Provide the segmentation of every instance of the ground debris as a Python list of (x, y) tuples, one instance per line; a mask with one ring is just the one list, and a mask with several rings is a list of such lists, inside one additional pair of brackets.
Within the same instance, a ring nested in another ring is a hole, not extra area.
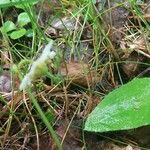
[(73, 61), (62, 65), (59, 72), (60, 72), (60, 74), (64, 77), (70, 82), (80, 85), (85, 86), (91, 85), (95, 85), (100, 79), (100, 78), (96, 73), (96, 71), (91, 69), (89, 65), (81, 62), (82, 63), (75, 61)]
[(104, 143), (104, 145), (103, 150), (142, 150), (139, 148), (135, 148), (129, 145), (127, 146), (119, 146), (113, 143), (110, 142), (105, 145)]

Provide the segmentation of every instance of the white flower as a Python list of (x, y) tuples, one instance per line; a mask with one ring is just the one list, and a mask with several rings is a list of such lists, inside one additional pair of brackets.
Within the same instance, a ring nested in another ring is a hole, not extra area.
[(19, 87), (19, 91), (20, 89), (21, 91), (26, 89), (27, 87), (31, 85), (31, 80), (29, 72), (28, 74), (26, 74), (21, 83)]
[(31, 85), (33, 79), (37, 78), (35, 77), (34, 76), (36, 71), (40, 71), (36, 69), (38, 68), (38, 66), (42, 64), (47, 62), (47, 60), (52, 59), (55, 57), (56, 53), (53, 51), (51, 51), (51, 50), (53, 46), (53, 41), (51, 40), (45, 47), (42, 53), (38, 59), (34, 62), (33, 63), (31, 66), (29, 73), (26, 74), (21, 83), (19, 88), (21, 91), (24, 90)]

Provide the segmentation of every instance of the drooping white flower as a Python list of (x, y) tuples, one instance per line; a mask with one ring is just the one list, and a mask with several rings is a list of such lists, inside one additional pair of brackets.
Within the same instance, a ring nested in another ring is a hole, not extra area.
[(22, 81), (20, 85), (19, 90), (21, 90), (21, 91), (26, 89), (27, 87), (31, 85), (31, 80), (29, 72), (28, 74), (26, 74)]
[(43, 64), (45, 65), (48, 60), (52, 60), (55, 57), (56, 53), (55, 51), (51, 51), (51, 50), (53, 46), (53, 41), (51, 40), (45, 47), (43, 51), (42, 52), (42, 53), (37, 60), (33, 62), (29, 71), (25, 76), (22, 81), (19, 88), (21, 91), (26, 89), (27, 87), (31, 86), (31, 84), (34, 78), (35, 79), (36, 79), (35, 75), (37, 74), (35, 72), (41, 71), (36, 69), (39, 69), (39, 66)]

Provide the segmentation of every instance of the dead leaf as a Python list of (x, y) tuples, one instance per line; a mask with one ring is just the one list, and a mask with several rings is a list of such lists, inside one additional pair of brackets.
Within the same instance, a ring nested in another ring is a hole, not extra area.
[(140, 66), (138, 62), (140, 62), (142, 58), (140, 56), (139, 57), (137, 53), (132, 53), (127, 57), (129, 58), (125, 58), (123, 59), (127, 62), (121, 65), (123, 66), (121, 66), (123, 70), (123, 71), (127, 76), (128, 78), (132, 78), (133, 77), (138, 73), (139, 69)]
[(82, 63), (73, 61), (68, 63), (62, 65), (62, 66), (59, 71), (62, 76), (66, 78), (66, 80), (70, 81), (70, 82), (84, 86), (93, 85), (99, 81), (98, 73), (95, 71), (91, 69), (90, 70), (90, 66), (84, 63)]
[(132, 146), (128, 145), (128, 146), (122, 149), (123, 150), (142, 150), (139, 148), (133, 148)]
[(142, 150), (139, 148), (135, 148), (129, 145), (127, 146), (123, 146), (125, 147), (117, 145), (111, 142), (109, 142), (104, 145), (104, 150)]
[(82, 125), (82, 120), (74, 120), (71, 124), (71, 125), (67, 131), (67, 129), (69, 125), (69, 122), (65, 120), (61, 120), (59, 123), (58, 127), (57, 127), (56, 131), (60, 138), (63, 139), (64, 137), (64, 140), (62, 144), (64, 150), (81, 150), (83, 145), (83, 144), (80, 139), (81, 133), (80, 128), (76, 127), (79, 126), (81, 123)]
[(94, 95), (90, 95), (92, 96), (89, 96), (85, 107), (84, 110), (84, 116), (88, 116), (88, 114), (90, 114), (93, 109), (99, 104), (101, 100), (99, 96)]
[(109, 10), (105, 13), (104, 13), (103, 17), (105, 24), (105, 26), (108, 33), (109, 30), (109, 36), (112, 42), (118, 44), (120, 44), (121, 39), (124, 37), (124, 26), (127, 21), (127, 16), (129, 15), (129, 11), (126, 9), (124, 8), (126, 7), (120, 6), (118, 5), (117, 1), (110, 1), (109, 4), (106, 0), (106, 10)]
[(3, 68), (5, 68), (9, 69), (10, 67), (10, 56), (8, 51), (4, 51), (0, 53), (1, 63), (3, 64)]
[[(39, 149), (42, 150), (48, 150), (53, 149), (54, 150), (53, 146), (54, 147), (56, 148), (56, 146), (52, 141), (51, 137), (47, 134), (42, 134), (44, 135), (40, 135), (39, 140)], [(37, 143), (36, 139), (33, 139), (33, 141), (32, 145), (31, 145), (33, 150), (37, 150)]]
[(10, 106), (16, 106), (23, 98), (23, 97), (22, 93), (16, 92), (12, 93), (14, 94), (13, 96), (11, 92), (11, 100), (6, 104), (8, 105), (6, 105), (1, 109), (3, 110), (0, 110), (1, 111), (0, 118), (1, 119), (6, 112), (12, 107)]

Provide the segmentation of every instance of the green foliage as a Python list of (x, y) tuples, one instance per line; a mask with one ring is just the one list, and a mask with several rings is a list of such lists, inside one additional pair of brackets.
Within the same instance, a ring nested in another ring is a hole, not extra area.
[(56, 53), (56, 55), (53, 62), (54, 68), (54, 69), (58, 69), (60, 66), (62, 61), (63, 55), (62, 51), (60, 50), (59, 49)]
[(0, 75), (3, 71), (3, 69), (1, 65), (0, 68)]
[(59, 84), (63, 82), (63, 79), (61, 75), (57, 74), (53, 74), (49, 72), (47, 72), (46, 76), (52, 80), (53, 84)]
[(8, 32), (16, 29), (16, 25), (11, 21), (6, 21), (1, 28), (3, 32), (7, 33)]
[(22, 27), (26, 25), (30, 22), (30, 19), (27, 13), (26, 12), (22, 12), (24, 13), (20, 13), (18, 16), (18, 18), (17, 22), (18, 26)]
[[(1, 29), (2, 33), (4, 33), (8, 35), (12, 39), (18, 39), (26, 35), (28, 37), (32, 37), (33, 33), (33, 30), (31, 28), (27, 29), (25, 29), (25, 27), (23, 26), (25, 26), (29, 23), (31, 22), (30, 18), (27, 12), (23, 12), (18, 15), (17, 22), (15, 23), (11, 21), (7, 21), (2, 25)], [(9, 7), (10, 6), (14, 6), (18, 8), (24, 9), (28, 7), (26, 6), (29, 4), (34, 4), (38, 1), (36, 0), (27, 1), (25, 0), (15, 0), (9, 1), (11, 0), (3, 1), (4, 0), (0, 1), (0, 8), (3, 8), (3, 6)]]
[(25, 36), (31, 38), (29, 37), (33, 37), (33, 30), (32, 29), (28, 29), (26, 32)]
[[(1, 28), (1, 31), (4, 33), (8, 34), (8, 37), (9, 35), (11, 39), (18, 39), (24, 36), (24, 35), (29, 35), (29, 33), (27, 34), (27, 31), (30, 30), (30, 35), (31, 35), (32, 30), (30, 29), (27, 30), (23, 27), (26, 25), (31, 22), (29, 17), (27, 13), (25, 12), (21, 13), (18, 15), (16, 26), (12, 21), (6, 21)], [(29, 36), (27, 36), (29, 37), (31, 36)]]
[(22, 59), (19, 63), (17, 67), (18, 70), (23, 73), (23, 75), (27, 73), (29, 66), (32, 62), (32, 60), (28, 59)]
[(54, 123), (54, 114), (52, 113), (53, 111), (49, 108), (45, 113), (45, 115), (48, 120), (51, 124)]
[(14, 39), (19, 39), (20, 38), (26, 34), (26, 29), (23, 28), (16, 31), (14, 31), (10, 34), (10, 38), (16, 40)]
[(50, 122), (49, 121), (50, 118), (49, 118), (47, 114), (45, 116), (45, 114), (41, 108), (39, 104), (35, 98), (35, 97), (31, 91), (30, 92), (30, 87), (28, 90), (29, 99), (30, 98), (36, 109), (43, 122), (46, 126), (51, 134), (52, 137), (56, 145), (58, 150), (62, 150), (62, 145), (60, 143), (59, 138), (58, 138), (56, 133), (53, 128)]
[(10, 0), (1, 0), (0, 2), (0, 6), (2, 4), (6, 4), (10, 2)]
[(135, 79), (128, 83), (115, 90), (106, 96), (102, 102), (97, 106), (89, 116), (85, 124), (85, 130), (89, 131), (100, 132), (129, 129), (136, 128), (141, 126), (148, 125), (150, 124), (150, 120), (149, 116), (150, 112), (149, 106), (150, 108), (150, 78), (144, 78), (142, 79)]
[(0, 8), (6, 8), (12, 6), (17, 6), (15, 7), (24, 9), (24, 5), (25, 6), (28, 4), (34, 4), (38, 2), (38, 0), (0, 0)]

